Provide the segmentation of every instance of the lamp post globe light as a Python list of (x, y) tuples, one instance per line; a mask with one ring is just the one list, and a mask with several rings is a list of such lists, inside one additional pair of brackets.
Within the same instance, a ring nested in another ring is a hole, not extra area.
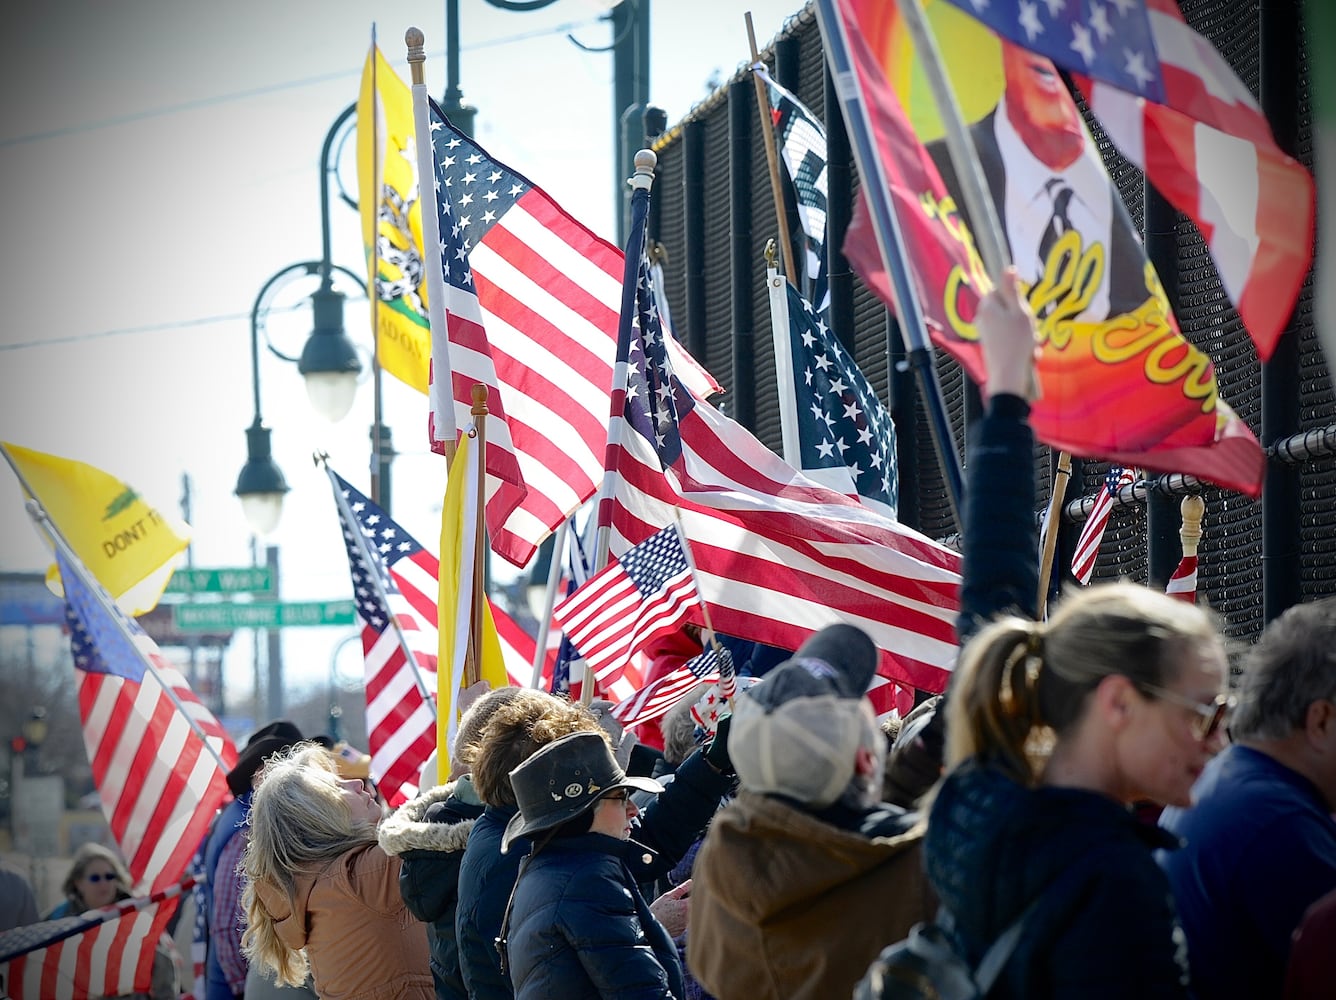
[[(335, 423), (349, 412), (365, 365), (356, 346), (343, 327), (344, 294), (333, 288), (332, 276), (336, 272), (346, 276), (365, 293), (366, 284), (354, 271), (322, 261), (308, 261), (289, 265), (272, 276), (261, 289), (251, 310), (251, 365), (254, 418), (247, 432), (247, 460), (238, 477), (235, 493), (241, 501), (246, 519), (257, 535), (268, 535), (276, 528), (281, 517), (283, 498), (290, 488), (272, 456), (271, 430), (263, 424), (260, 384), (259, 347), (262, 332), (269, 351), (281, 360), (296, 363), (305, 380), (308, 397), (317, 414)], [(299, 357), (294, 358), (280, 351), (269, 341), (265, 322), (273, 295), (282, 287), (294, 281), (320, 275), (320, 285), (311, 296), (315, 323)]]

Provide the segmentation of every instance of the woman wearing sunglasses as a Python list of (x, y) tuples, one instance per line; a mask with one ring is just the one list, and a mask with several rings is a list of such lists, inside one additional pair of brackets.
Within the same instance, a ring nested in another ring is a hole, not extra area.
[[(1228, 664), (1217, 624), (1204, 610), (1145, 587), (1121, 581), (1065, 595), (1046, 623), (1008, 615), (984, 625), (962, 649), (946, 707), (946, 772), (932, 801), (925, 843), (925, 865), (963, 952), (974, 968), (1005, 931), (1022, 920), (1020, 935), (988, 997), (993, 998), (1155, 998), (1188, 996), (1186, 955), (1167, 880), (1153, 858), (1153, 849), (1175, 847), (1175, 839), (1133, 815), (1132, 804), (1188, 805), (1194, 782), (1223, 743), (1231, 699), (1224, 695)], [(975, 477), (1002, 453), (1015, 459), (1010, 475), (1030, 466), (1034, 447), (1025, 416), (1035, 337), (1029, 312), (1010, 275), (980, 306), (990, 401), (972, 459), (971, 501), (990, 494)], [(982, 564), (992, 553), (970, 545), (994, 509), (991, 498), (966, 515), (964, 605), (977, 598)], [(1032, 504), (1022, 511), (1015, 561), (1034, 560)], [(1033, 584), (1013, 573), (1011, 593), (1034, 594)], [(985, 590), (1005, 592), (1005, 581), (991, 580)]]
[[(100, 844), (90, 842), (83, 845), (76, 851), (71, 867), (61, 887), (66, 897), (45, 919), (51, 919), (79, 915), (91, 910), (107, 907), (130, 897), (131, 878), (126, 867), (116, 853)], [(169, 935), (164, 932), (154, 955), (150, 988), (148, 994), (133, 994), (125, 1000), (136, 1000), (146, 997), (150, 1000), (171, 1000), (180, 994), (176, 963), (177, 955)]]
[(113, 851), (97, 843), (87, 843), (78, 849), (62, 886), (65, 899), (46, 918), (51, 919), (81, 914), (88, 910), (105, 907), (129, 896), (130, 877), (122, 861)]

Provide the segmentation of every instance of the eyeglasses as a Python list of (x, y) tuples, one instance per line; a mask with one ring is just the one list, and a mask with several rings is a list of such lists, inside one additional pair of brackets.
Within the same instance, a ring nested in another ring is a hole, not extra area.
[(611, 793), (602, 797), (602, 801), (609, 802), (616, 802), (624, 805), (629, 800), (629, 793), (625, 791)]
[(102, 881), (112, 882), (117, 881), (117, 875), (110, 873), (105, 874), (101, 873), (92, 873), (84, 876), (88, 881), (96, 884)]
[(1193, 726), (1196, 737), (1203, 742), (1209, 739), (1226, 725), (1237, 703), (1237, 699), (1233, 695), (1219, 694), (1212, 701), (1205, 703), (1198, 702), (1182, 694), (1146, 683), (1137, 683), (1138, 689), (1148, 695), (1189, 709), (1195, 713)]

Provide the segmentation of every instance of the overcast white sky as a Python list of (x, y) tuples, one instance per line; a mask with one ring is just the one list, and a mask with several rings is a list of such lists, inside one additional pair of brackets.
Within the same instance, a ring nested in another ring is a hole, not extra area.
[[(319, 158), (321, 143), (334, 118), (354, 99), (374, 20), (381, 50), (407, 81), (403, 30), (416, 25), (426, 34), (428, 88), (439, 99), (445, 88), (443, 0), (236, 0), (227, 4), (172, 0), (52, 0), (13, 6), (0, 39), (0, 239), (0, 439), (89, 462), (120, 476), (162, 509), (178, 510), (182, 473), (191, 477), (196, 564), (226, 567), (248, 563), (250, 533), (232, 489), (245, 457), (244, 430), (252, 420), (248, 313), (264, 281), (288, 264), (320, 257)], [(496, 10), (483, 0), (461, 0), (461, 80), (466, 100), (479, 108), (477, 137), (494, 155), (534, 180), (595, 231), (613, 237), (611, 54), (582, 52), (565, 38), (568, 30), (588, 46), (606, 46), (612, 36), (595, 0), (559, 0), (540, 12)], [(311, 414), (295, 366), (262, 355), (263, 412), (291, 491), (278, 532), (283, 600), (343, 599), (351, 595), (347, 567), (328, 486), (309, 456), (322, 447), (342, 476), (367, 489), (372, 392), (365, 384), (349, 418), (334, 428)], [(750, 9), (763, 47), (802, 0), (653, 0), (651, 97), (675, 122), (708, 93), (707, 80), (728, 77), (748, 58), (743, 12)], [(401, 456), (394, 462), (393, 516), (434, 550), (445, 465), (424, 449), (425, 400), (387, 378), (386, 416)], [(40, 570), (49, 560), (25, 514), (13, 476), (0, 469), (0, 570)], [(291, 689), (325, 682), (332, 648), (349, 629), (287, 631), (284, 655)], [(332, 209), (333, 262), (361, 271), (363, 258), (357, 215), (338, 201)], [(312, 319), (305, 307), (268, 322), (286, 352), (299, 353)], [(244, 639), (233, 643), (226, 680), (234, 693), (250, 689), (250, 646)], [(353, 338), (370, 346), (366, 306), (350, 302), (344, 319)], [(299, 305), (309, 288), (298, 285), (274, 303)], [(343, 174), (355, 192), (354, 150), (349, 142)], [(357, 655), (350, 649), (339, 666), (352, 673)]]

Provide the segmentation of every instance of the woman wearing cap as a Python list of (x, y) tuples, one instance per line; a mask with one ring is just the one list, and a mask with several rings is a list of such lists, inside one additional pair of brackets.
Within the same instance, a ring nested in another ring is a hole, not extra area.
[(241, 945), (250, 961), (276, 974), (279, 984), (300, 985), (309, 971), (321, 1000), (434, 1000), (426, 929), (407, 910), (399, 890), (400, 860), (386, 855), (376, 842), (382, 807), (360, 779), (339, 777), (335, 759), (321, 746), (302, 744), (267, 759), (254, 792), (249, 819), (250, 835), (244, 857), (245, 886), (243, 900), (247, 922)]
[(553, 1000), (622, 997), (679, 999), (683, 996), (682, 976), (674, 944), (641, 895), (627, 861), (647, 849), (628, 840), (637, 809), (628, 797), (631, 790), (661, 791), (654, 779), (627, 776), (616, 763), (603, 733), (578, 732), (551, 742), (510, 773), (520, 811), (505, 829), (503, 851), (517, 838), (528, 838), (533, 846), (516, 882), (499, 944), (518, 1000)]
[[(975, 964), (1007, 928), (1025, 916), (1021, 934), (989, 996), (1010, 998), (1187, 997), (1185, 956), (1169, 886), (1151, 851), (1174, 846), (1172, 837), (1138, 820), (1129, 807), (1136, 801), (1188, 805), (1194, 780), (1221, 745), (1229, 699), (1221, 693), (1227, 673), (1224, 648), (1215, 621), (1203, 610), (1142, 586), (1117, 582), (1066, 595), (1046, 623), (1009, 615), (984, 626), (963, 649), (947, 702), (947, 774), (935, 792), (925, 843), (925, 867), (968, 958)], [(979, 321), (988, 369), (989, 409), (979, 429), (966, 521), (965, 580), (976, 589), (986, 578), (970, 540), (993, 512), (987, 484), (976, 478), (989, 468), (1013, 475), (1031, 462), (1033, 443), (1025, 417), (1034, 350), (1033, 320), (1011, 273), (981, 305)], [(1033, 520), (1026, 507), (1027, 530), (1013, 543), (1035, 558)], [(1032, 572), (1010, 580), (1021, 594), (1034, 579)], [(1008, 453), (1015, 459), (1008, 471), (997, 464)]]

